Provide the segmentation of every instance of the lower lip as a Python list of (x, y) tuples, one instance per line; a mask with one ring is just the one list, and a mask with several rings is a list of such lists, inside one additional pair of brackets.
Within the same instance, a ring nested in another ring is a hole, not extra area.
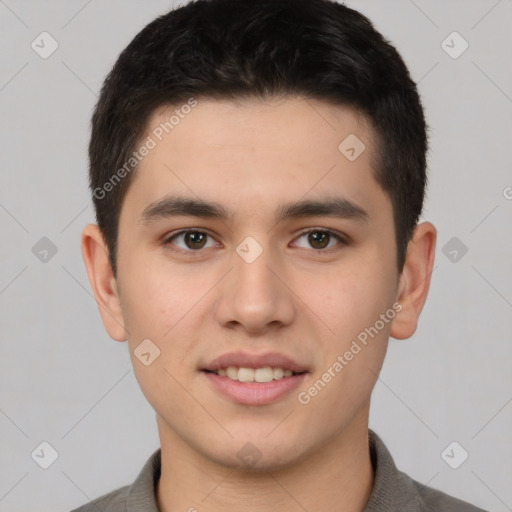
[(236, 403), (248, 405), (267, 405), (276, 401), (298, 387), (303, 381), (307, 374), (305, 373), (263, 383), (253, 382), (242, 382), (233, 380), (227, 377), (208, 372), (203, 371), (210, 383), (214, 386), (217, 391), (233, 400)]

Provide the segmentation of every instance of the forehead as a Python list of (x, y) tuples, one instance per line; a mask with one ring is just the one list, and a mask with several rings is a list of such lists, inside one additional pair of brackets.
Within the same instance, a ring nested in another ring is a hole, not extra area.
[[(316, 157), (312, 149), (313, 145), (321, 149), (319, 141), (324, 148), (334, 149), (336, 156), (341, 150), (338, 145), (348, 136), (358, 136), (365, 141), (367, 153), (373, 151), (373, 137), (371, 124), (366, 116), (354, 108), (347, 105), (337, 105), (319, 100), (287, 96), (280, 99), (243, 98), (230, 100), (200, 99), (189, 100), (176, 105), (163, 107), (155, 110), (148, 119), (146, 135), (151, 136), (158, 143), (169, 141), (177, 145), (186, 141), (187, 145), (231, 146), (231, 151), (236, 151), (236, 147), (264, 147), (271, 151), (278, 150), (292, 160), (296, 154), (303, 160), (306, 152)], [(304, 146), (305, 139), (311, 143)]]
[(150, 204), (170, 193), (210, 200), (223, 204), (231, 211), (259, 212), (267, 206), (291, 202), (307, 196), (312, 199), (337, 192), (369, 211), (388, 199), (373, 177), (374, 143), (370, 124), (366, 117), (349, 107), (336, 105), (316, 100), (290, 97), (274, 101), (246, 100), (241, 101), (200, 99), (178, 105), (158, 109), (151, 115), (142, 142), (151, 141), (152, 148), (139, 164), (125, 199), (141, 213)]

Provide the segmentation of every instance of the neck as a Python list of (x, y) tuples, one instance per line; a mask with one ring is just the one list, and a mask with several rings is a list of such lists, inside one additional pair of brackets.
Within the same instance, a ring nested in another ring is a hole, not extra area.
[(368, 408), (354, 422), (334, 438), (315, 448), (310, 455), (284, 469), (259, 472), (235, 469), (219, 464), (195, 450), (169, 429), (162, 419), (158, 418), (161, 447), (161, 474), (157, 487), (157, 501), (160, 512), (191, 511), (225, 512), (232, 510), (239, 512), (260, 512), (277, 509), (281, 512), (295, 512), (300, 509), (311, 512), (323, 510), (342, 510), (346, 512), (362, 512), (369, 500), (373, 486), (374, 478), (368, 443)]

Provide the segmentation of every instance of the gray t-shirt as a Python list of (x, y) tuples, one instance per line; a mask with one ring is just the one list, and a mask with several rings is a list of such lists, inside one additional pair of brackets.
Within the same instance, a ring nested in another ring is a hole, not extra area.
[[(383, 441), (369, 428), (370, 453), (375, 476), (373, 489), (368, 503), (363, 512), (485, 512), (484, 510), (415, 481), (405, 474), (397, 469), (391, 456)], [(159, 512), (157, 505), (155, 492), (161, 469), (161, 449), (157, 449), (148, 459), (135, 481), (131, 484), (104, 495), (72, 511), (73, 512)]]

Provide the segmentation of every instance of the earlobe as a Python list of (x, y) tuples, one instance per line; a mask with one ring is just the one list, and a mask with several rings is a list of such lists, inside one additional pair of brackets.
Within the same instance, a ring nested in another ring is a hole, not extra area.
[(81, 241), (81, 245), (82, 255), (89, 279), (102, 319), (104, 325), (110, 337), (117, 341), (126, 341), (126, 334), (124, 320), (122, 313), (117, 285), (116, 281), (113, 275), (112, 268), (108, 259), (108, 250), (102, 234), (98, 226), (94, 224), (89, 224), (82, 230)]
[(408, 245), (406, 259), (401, 276), (397, 296), (397, 300), (403, 307), (394, 319), (390, 331), (390, 336), (397, 339), (405, 339), (411, 337), (416, 330), (419, 317), (425, 303), (429, 289), (434, 261), (437, 232), (434, 226), (429, 222), (423, 222), (416, 227), (412, 238)]

